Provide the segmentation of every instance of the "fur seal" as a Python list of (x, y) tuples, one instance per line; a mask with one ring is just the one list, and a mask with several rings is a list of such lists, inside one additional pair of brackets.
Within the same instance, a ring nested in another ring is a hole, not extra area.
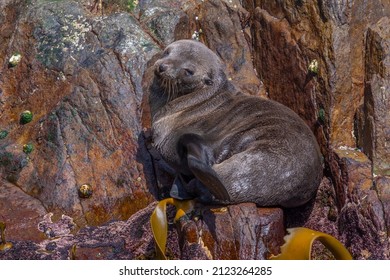
[(180, 199), (197, 198), (200, 202), (214, 204), (233, 204), (245, 202), (253, 202), (260, 206), (296, 207), (308, 202), (315, 194), (322, 178), (322, 170), (321, 155), (316, 139), (309, 128), (300, 117), (287, 107), (274, 101), (244, 94), (235, 87), (227, 78), (224, 66), (219, 57), (202, 43), (191, 40), (179, 40), (167, 46), (162, 55), (153, 65), (154, 77), (149, 89), (149, 100), (152, 118), (152, 130), (153, 144), (166, 162), (176, 170), (177, 174), (171, 190), (171, 196)]

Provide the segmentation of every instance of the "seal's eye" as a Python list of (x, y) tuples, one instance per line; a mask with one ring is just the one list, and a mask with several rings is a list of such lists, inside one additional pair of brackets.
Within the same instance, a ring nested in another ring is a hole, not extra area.
[(165, 49), (165, 50), (162, 55), (162, 57), (167, 57), (170, 53), (170, 49)]
[(185, 68), (184, 71), (186, 76), (192, 76), (194, 73), (194, 71), (190, 69)]

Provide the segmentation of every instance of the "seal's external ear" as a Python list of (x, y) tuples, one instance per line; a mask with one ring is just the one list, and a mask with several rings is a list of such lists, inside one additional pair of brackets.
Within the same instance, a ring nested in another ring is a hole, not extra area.
[(206, 77), (204, 81), (206, 85), (210, 86), (213, 85), (214, 81), (213, 83), (213, 80), (207, 77)]
[(222, 82), (226, 80), (227, 78), (224, 68), (222, 68), (219, 70), (219, 74), (218, 77), (220, 78), (220, 82)]
[(213, 78), (214, 80), (214, 76), (213, 71), (210, 71), (210, 73), (209, 71), (204, 79), (204, 83), (209, 86), (213, 85), (214, 83)]

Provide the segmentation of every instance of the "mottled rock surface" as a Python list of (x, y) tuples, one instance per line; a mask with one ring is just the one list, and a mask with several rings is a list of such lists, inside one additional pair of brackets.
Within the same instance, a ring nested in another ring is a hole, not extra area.
[(6, 230), (7, 236), (12, 237), (12, 240), (22, 240), (41, 241), (46, 237), (38, 230), (38, 224), (46, 213), (46, 210), (39, 200), (33, 198), (18, 188), (16, 188), (11, 183), (5, 182), (1, 182), (0, 201), (0, 210), (1, 208), (0, 217), (1, 221), (5, 223), (7, 227)]
[(388, 27), (390, 23), (390, 17), (382, 18), (374, 25), (367, 30), (365, 52), (366, 50), (365, 65), (364, 93), (363, 118), (361, 125), (361, 134), (359, 138), (359, 143), (364, 151), (372, 161), (374, 174), (379, 175), (390, 176), (390, 136), (389, 138), (390, 129), (390, 59), (388, 54), (390, 53), (390, 31)]
[[(216, 52), (226, 64), (229, 76), (244, 92), (277, 100), (296, 111), (314, 131), (324, 156), (325, 175), (315, 200), (300, 208), (286, 210), (257, 208), (252, 204), (233, 205), (225, 208), (201, 206), (193, 216), (169, 227), (168, 254), (171, 258), (196, 259), (261, 259), (277, 253), (286, 227), (304, 226), (331, 234), (340, 239), (357, 259), (389, 259), (390, 209), (390, 103), (390, 58), (390, 4), (388, 0), (370, 1), (349, 1), (187, 0), (183, 1), (145, 0), (132, 7), (124, 0), (103, 1), (85, 0), (70, 1), (20, 0), (2, 0), (0, 7), (0, 220), (7, 225), (6, 236), (14, 245), (13, 249), (0, 253), (0, 259), (130, 259), (154, 257), (154, 247), (148, 221), (156, 200), (166, 196), (172, 177), (171, 171), (150, 148), (150, 121), (144, 89), (150, 78), (144, 71), (164, 46), (177, 39), (192, 38), (200, 40)], [(92, 186), (92, 197), (80, 198), (78, 190), (83, 183)], [(29, 109), (34, 115), (29, 123), (20, 122), (20, 114)], [(320, 259), (329, 257), (327, 252), (317, 245), (314, 257)], [(17, 53), (21, 54), (21, 62), (11, 65), (9, 61)], [(318, 71), (309, 71), (309, 65), (318, 62)], [(33, 148), (30, 153), (24, 147), (27, 143)]]
[(283, 238), (285, 234), (283, 216), (282, 210), (278, 208), (257, 208), (255, 204), (248, 203), (218, 208), (212, 207), (207, 207), (201, 208), (201, 212), (197, 219), (187, 220), (182, 220), (179, 226), (179, 236), (181, 236), (181, 259), (266, 259), (272, 254), (276, 255), (280, 253), (279, 247), (283, 244)]
[[(139, 106), (142, 95), (140, 88), (144, 64), (158, 49), (152, 39), (141, 29), (137, 20), (127, 14), (113, 14), (103, 19), (92, 17), (81, 4), (71, 1), (48, 2), (44, 1), (15, 1), (4, 7), (1, 28), (2, 34), (8, 30), (16, 30), (1, 42), (3, 71), (0, 78), (1, 98), (1, 127), (9, 132), (8, 136), (1, 140), (0, 167), (2, 178), (41, 202), (47, 212), (65, 213), (73, 217), (78, 226), (98, 224), (117, 218), (125, 219), (154, 200), (153, 195), (153, 176), (151, 160), (146, 150), (139, 121)], [(93, 191), (92, 199), (83, 199), (78, 196), (78, 188), (84, 184), (91, 184)], [(19, 116), (25, 109), (33, 112), (33, 119), (29, 124), (20, 125)], [(8, 68), (8, 60), (14, 52), (22, 53), (22, 60), (16, 67)], [(36, 148), (29, 154), (24, 154), (22, 146), (29, 142)]]
[(45, 233), (46, 239), (40, 242), (24, 241), (13, 242), (13, 248), (4, 252), (0, 252), (0, 259), (107, 259), (151, 259), (154, 255), (154, 247), (153, 238), (150, 229), (149, 219), (156, 203), (152, 203), (147, 207), (133, 215), (129, 220), (113, 222), (97, 227), (84, 227), (76, 233), (71, 233), (75, 226), (73, 219), (68, 216), (64, 215), (55, 222), (50, 214), (45, 216), (39, 226), (40, 230)]
[[(390, 13), (390, 5), (388, 1), (369, 2), (359, 1), (243, 1), (243, 5), (252, 15), (251, 28), (254, 47), (254, 64), (270, 97), (292, 108), (311, 126), (316, 135), (325, 159), (325, 175), (331, 179), (330, 183), (335, 190), (332, 211), (333, 230), (331, 230), (323, 219), (313, 223), (320, 213), (315, 211), (300, 223), (292, 223), (296, 226), (308, 224), (311, 228), (331, 233), (345, 242), (355, 258), (389, 259), (389, 230), (387, 224), (388, 216), (387, 162), (390, 157), (389, 146), (389, 109), (388, 61), (389, 33), (388, 24)], [(318, 61), (318, 73), (309, 72), (309, 66), (312, 61)]]

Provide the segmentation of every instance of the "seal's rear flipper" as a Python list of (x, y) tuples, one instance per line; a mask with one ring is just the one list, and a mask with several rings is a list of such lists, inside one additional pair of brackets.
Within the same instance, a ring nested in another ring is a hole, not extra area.
[(210, 159), (212, 155), (205, 141), (201, 136), (194, 134), (184, 134), (179, 139), (177, 147), (177, 151), (183, 165), (188, 167), (188, 168), (196, 178), (204, 184), (213, 196), (217, 199), (223, 202), (230, 201), (230, 197), (223, 184), (219, 179), (216, 173), (212, 168), (210, 163)]
[(193, 199), (194, 197), (194, 195), (192, 195), (186, 191), (186, 187), (187, 183), (186, 183), (181, 174), (176, 175), (176, 176), (171, 189), (170, 194), (171, 197), (181, 200)]

